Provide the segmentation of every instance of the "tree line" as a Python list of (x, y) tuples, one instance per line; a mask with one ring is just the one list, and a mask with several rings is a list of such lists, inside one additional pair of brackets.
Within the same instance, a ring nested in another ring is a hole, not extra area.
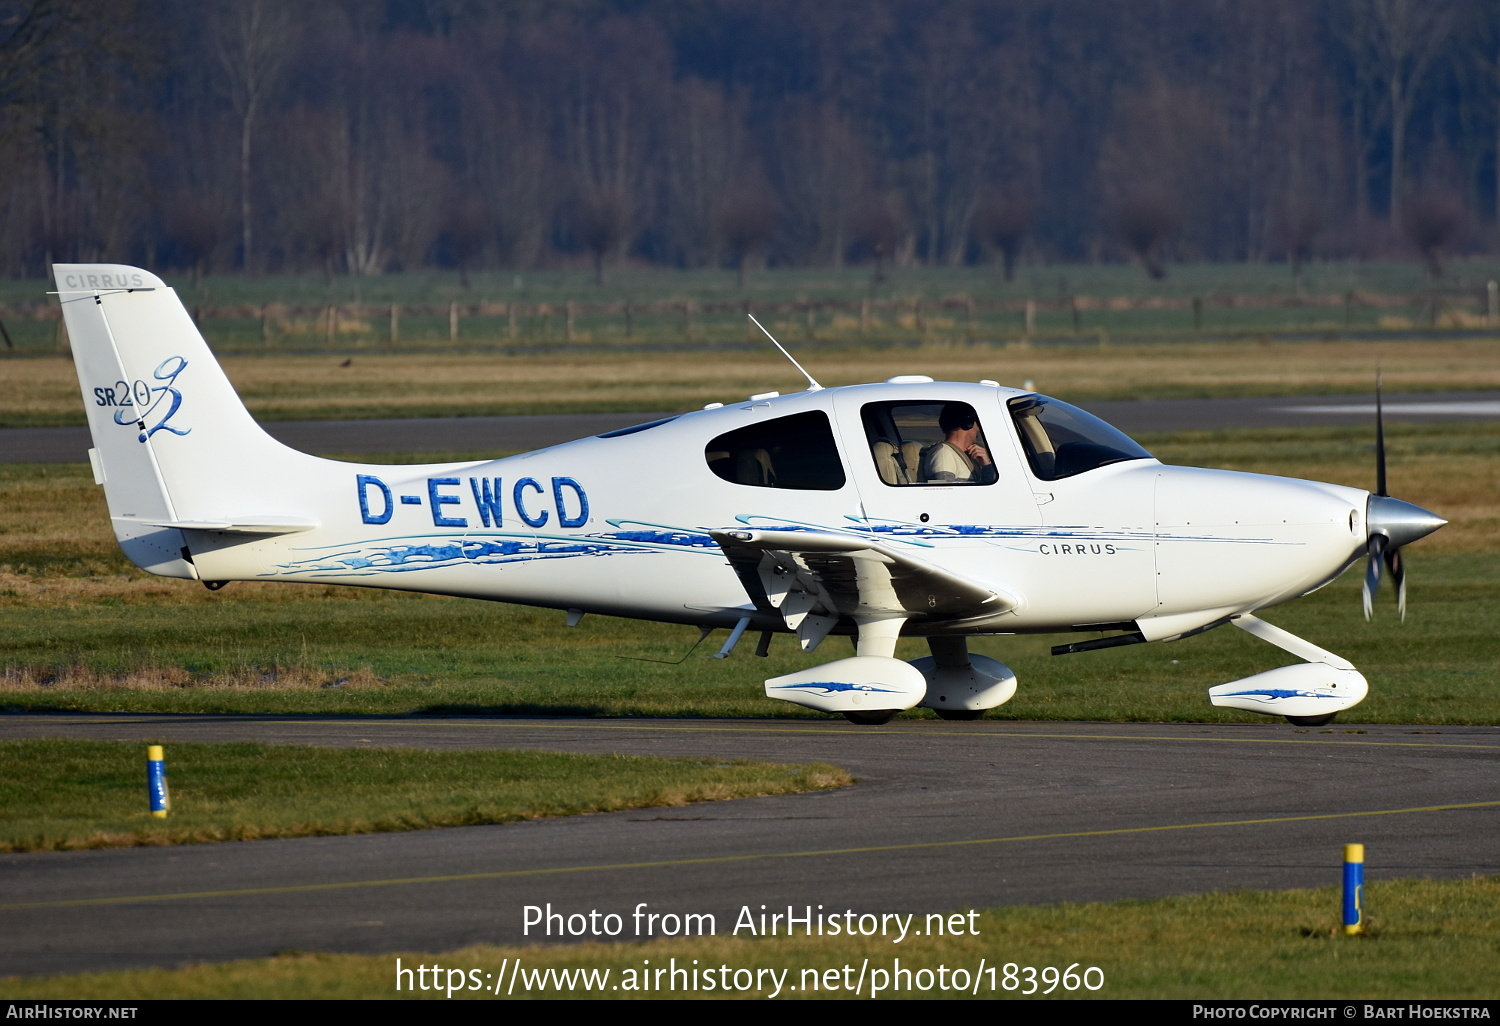
[(1446, 252), (1493, 248), (1500, 196), (1500, 3), (1474, 0), (819, 0), (0, 0), (0, 275), (41, 276), (54, 260), (123, 260), (209, 271), (371, 273), (427, 267), (470, 269), (591, 265), (601, 280), (623, 260), (681, 267), (871, 264), (878, 280), (892, 267), (996, 260), (1009, 277), (1018, 261), (1136, 260), (1157, 276), (1174, 260), (1261, 261), (1419, 253), (1436, 273)]

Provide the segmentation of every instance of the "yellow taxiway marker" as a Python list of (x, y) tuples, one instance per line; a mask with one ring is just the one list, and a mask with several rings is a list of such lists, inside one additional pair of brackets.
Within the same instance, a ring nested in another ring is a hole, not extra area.
[(1065, 839), (1343, 819), (1500, 807), (1500, 800), (1420, 807), (1124, 828), (1029, 835), (786, 852), (778, 852), (580, 866), (525, 869), (492, 872), (209, 891), (137, 895), (0, 904), (0, 911), (93, 906), (327, 891), (360, 888), (501, 879), (581, 873), (744, 862), (773, 859), (809, 858)]

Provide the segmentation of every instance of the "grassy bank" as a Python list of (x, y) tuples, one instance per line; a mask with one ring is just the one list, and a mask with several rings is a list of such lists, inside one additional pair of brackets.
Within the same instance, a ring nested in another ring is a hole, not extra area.
[(145, 806), (143, 745), (131, 743), (49, 739), (0, 742), (6, 773), (0, 780), (0, 852), (135, 846), (395, 831), (487, 824), (635, 808), (676, 806), (703, 801), (827, 789), (850, 784), (848, 773), (826, 764), (791, 766), (748, 762), (516, 751), (432, 751), (359, 747), (348, 749), (256, 744), (170, 744), (166, 750), (173, 807), (168, 819), (152, 819)]
[[(909, 989), (879, 997), (969, 997), (934, 985), (938, 967), (964, 970), (971, 984), (981, 964), (997, 968), (993, 996), (988, 972), (981, 975), (981, 996), (1018, 997), (1031, 985), (1023, 969), (1015, 973), (1013, 990), (1004, 990), (1006, 962), (1037, 969), (1037, 998), (1245, 999), (1493, 999), (1498, 991), (1492, 968), (1500, 936), (1500, 880), (1478, 878), (1446, 881), (1376, 881), (1366, 887), (1369, 931), (1358, 939), (1337, 935), (1338, 897), (1335, 889), (1225, 893), (1157, 900), (988, 910), (976, 918), (977, 937), (909, 937), (898, 946), (881, 940), (818, 937), (750, 940), (721, 937), (636, 944), (522, 948), (478, 946), (438, 955), (400, 951), (403, 968), (441, 966), (443, 981), (480, 981), (488, 989), (520, 959), (522, 973), (510, 997), (725, 997), (723, 989), (693, 993), (630, 990), (629, 981), (647, 967), (694, 967), (739, 969), (785, 971), (780, 998), (847, 998), (863, 967), (862, 997), (869, 998), (872, 982), (895, 979), (896, 958), (911, 973)], [(395, 991), (397, 953), (381, 955), (304, 954), (178, 969), (0, 980), (0, 999), (291, 998), (389, 998), (448, 999), (445, 990)], [(608, 971), (595, 990), (527, 987), (532, 972), (547, 969)], [(1076, 962), (1075, 974), (1094, 966), (1103, 972), (1102, 988), (1045, 993), (1048, 965), (1060, 974)], [(762, 975), (763, 989), (730, 990), (728, 996), (764, 999), (771, 995), (771, 976)], [(490, 993), (455, 989), (452, 998), (496, 998)], [(478, 972), (478, 977), (448, 976), (449, 970)]]

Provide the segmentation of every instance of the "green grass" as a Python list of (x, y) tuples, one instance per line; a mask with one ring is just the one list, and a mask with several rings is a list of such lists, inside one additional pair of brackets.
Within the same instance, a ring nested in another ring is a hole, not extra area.
[(253, 743), (207, 744), (171, 743), (166, 750), (172, 809), (167, 819), (152, 818), (145, 805), (144, 745), (119, 742), (44, 739), (0, 742), (6, 772), (0, 779), (0, 852), (75, 849), (380, 832), (485, 824), (840, 787), (852, 782), (847, 773), (824, 763), (792, 766), (750, 762), (520, 751), (428, 751), (411, 749), (278, 746)]
[[(439, 955), (410, 952), (375, 955), (303, 954), (186, 968), (0, 980), (2, 999), (305, 998), (386, 998), (449, 999), (445, 991), (395, 991), (397, 957), (405, 968), (439, 966), (446, 982), (450, 970), (500, 974), (520, 959), (524, 972), (549, 968), (610, 970), (602, 997), (682, 997), (682, 993), (607, 990), (650, 964), (738, 969), (787, 971), (781, 998), (851, 997), (846, 990), (801, 989), (813, 980), (803, 972), (852, 967), (851, 982), (868, 957), (869, 981), (900, 964), (910, 971), (1000, 966), (995, 983), (1001, 984), (1006, 963), (1042, 968), (1102, 969), (1103, 987), (1036, 997), (1195, 999), (1494, 999), (1500, 991), (1494, 971), (1500, 951), (1500, 879), (1372, 881), (1366, 887), (1367, 933), (1351, 939), (1336, 933), (1339, 897), (1335, 889), (1221, 893), (1146, 901), (990, 909), (977, 918), (978, 937), (909, 937), (898, 946), (874, 939), (807, 937), (751, 940), (728, 938), (729, 924), (721, 924), (720, 937), (635, 944), (534, 947), (477, 946)], [(584, 997), (582, 990), (531, 992), (519, 984), (511, 997)], [(968, 997), (934, 989), (880, 997)], [(1026, 976), (1017, 972), (1017, 991), (999, 990), (995, 997), (1022, 997)], [(729, 995), (763, 1000), (769, 996), (769, 979), (766, 988)], [(489, 994), (455, 990), (452, 998), (495, 998)], [(697, 997), (722, 998), (722, 991), (698, 992)]]
[[(631, 302), (802, 304), (810, 301), (855, 304), (864, 298), (907, 305), (920, 299), (926, 306), (925, 325), (919, 328), (913, 315), (878, 314), (867, 335), (892, 340), (960, 337), (1000, 340), (1022, 336), (1022, 318), (1014, 311), (986, 311), (971, 325), (962, 311), (938, 305), (955, 297), (1014, 304), (1030, 299), (1041, 302), (1034, 329), (1039, 336), (1192, 336), (1197, 330), (1189, 308), (1086, 308), (1076, 331), (1070, 311), (1045, 305), (1072, 296), (1095, 299), (1172, 300), (1204, 299), (1202, 332), (1231, 335), (1295, 331), (1333, 334), (1428, 325), (1427, 295), (1441, 293), (1444, 312), (1471, 319), (1482, 314), (1484, 282), (1500, 277), (1500, 265), (1490, 258), (1451, 262), (1446, 276), (1434, 284), (1418, 263), (1319, 263), (1305, 269), (1302, 295), (1339, 298), (1351, 292), (1407, 297), (1397, 306), (1320, 305), (1259, 307), (1229, 304), (1225, 297), (1296, 297), (1298, 286), (1282, 264), (1180, 264), (1163, 280), (1151, 281), (1138, 267), (1120, 264), (1027, 266), (1006, 284), (995, 266), (897, 268), (883, 285), (874, 285), (869, 268), (777, 268), (758, 273), (743, 292), (733, 271), (633, 267), (616, 270), (602, 288), (583, 270), (476, 273), (466, 290), (455, 272), (423, 271), (374, 276), (339, 276), (327, 282), (321, 275), (210, 276), (194, 287), (185, 272), (160, 269), (190, 307), (247, 307), (276, 302), (302, 311), (278, 327), (274, 345), (281, 349), (324, 349), (330, 345), (313, 311), (324, 304), (368, 304), (372, 309), (347, 323), (331, 344), (338, 349), (378, 346), (388, 338), (385, 304), (438, 307), (448, 304), (521, 303), (531, 311), (519, 319), (513, 343), (506, 317), (467, 315), (457, 348), (510, 345), (564, 347), (563, 303), (570, 300), (585, 307), (576, 317), (575, 342), (587, 345), (758, 343), (741, 313), (696, 314), (689, 329), (679, 312), (637, 313), (633, 338), (627, 339), (622, 315), (587, 312), (586, 304)], [(0, 281), (0, 311), (19, 351), (46, 352), (56, 348), (55, 323), (18, 312), (45, 302), (49, 282)], [(798, 342), (858, 334), (858, 313), (851, 308), (836, 316), (825, 311), (809, 326), (802, 311), (778, 314), (778, 332)], [(260, 318), (214, 316), (204, 320), (205, 335), (222, 350), (262, 351)], [(401, 321), (401, 346), (450, 348), (446, 313), (411, 311)], [(540, 303), (553, 307), (547, 315), (533, 312)]]

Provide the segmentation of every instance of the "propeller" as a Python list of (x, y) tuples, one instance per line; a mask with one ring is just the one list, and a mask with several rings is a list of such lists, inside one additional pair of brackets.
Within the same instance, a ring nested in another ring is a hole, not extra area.
[(1367, 565), (1363, 588), (1363, 606), (1366, 620), (1372, 617), (1374, 602), (1383, 577), (1383, 569), (1388, 569), (1396, 587), (1399, 616), (1404, 620), (1406, 609), (1406, 579), (1400, 550), (1403, 545), (1427, 535), (1445, 525), (1447, 521), (1425, 509), (1390, 496), (1387, 487), (1387, 472), (1381, 379), (1377, 372), (1376, 405), (1376, 454), (1377, 490), (1367, 499)]

